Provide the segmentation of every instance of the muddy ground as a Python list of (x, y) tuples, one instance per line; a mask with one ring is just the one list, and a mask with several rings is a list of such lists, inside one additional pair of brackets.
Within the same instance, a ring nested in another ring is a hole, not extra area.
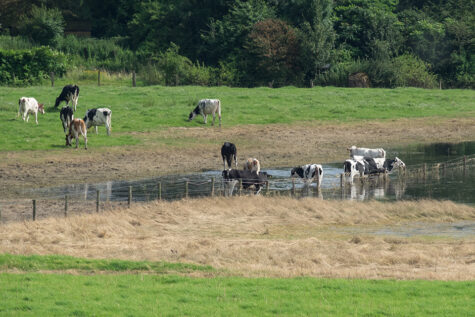
[(185, 173), (213, 169), (222, 169), (220, 147), (225, 140), (235, 143), (238, 149), (238, 159), (242, 161), (248, 157), (256, 157), (260, 159), (262, 168), (305, 164), (310, 162), (323, 163), (342, 161), (348, 156), (346, 148), (352, 145), (364, 146), (391, 147), (415, 143), (448, 142), (459, 142), (475, 139), (475, 123), (473, 118), (446, 119), (442, 118), (418, 118), (376, 122), (346, 123), (321, 123), (312, 122), (296, 125), (251, 125), (218, 129), (208, 126), (197, 128), (169, 128), (153, 133), (132, 133), (143, 140), (142, 145), (104, 148), (95, 148), (91, 145), (89, 150), (65, 148), (60, 150), (21, 152), (0, 152), (0, 197), (13, 197), (19, 189), (38, 187), (47, 187), (73, 183), (90, 183), (111, 180), (148, 178), (168, 174)]

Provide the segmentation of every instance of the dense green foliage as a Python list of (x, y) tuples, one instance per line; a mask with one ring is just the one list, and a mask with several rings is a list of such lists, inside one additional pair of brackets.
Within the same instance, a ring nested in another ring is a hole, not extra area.
[(22, 17), (19, 32), (24, 36), (41, 45), (48, 45), (54, 48), (63, 34), (65, 22), (59, 8), (47, 9), (45, 6), (39, 7), (33, 5), (30, 15), (25, 17)]
[[(88, 144), (91, 151), (99, 147), (138, 144), (145, 144), (149, 140), (148, 133), (158, 132), (153, 141), (160, 141), (160, 131), (169, 127), (191, 127), (203, 126), (203, 119), (200, 115), (192, 123), (186, 120), (200, 98), (219, 98), (222, 103), (222, 121), (224, 127), (251, 124), (301, 124), (305, 121), (336, 122), (359, 122), (363, 120), (380, 120), (421, 117), (475, 117), (475, 92), (471, 90), (428, 90), (412, 88), (386, 89), (359, 89), (324, 87), (304, 88), (286, 87), (277, 89), (263, 88), (253, 88), (206, 87), (194, 86), (168, 87), (158, 86), (138, 87), (124, 86), (112, 85), (99, 87), (93, 84), (98, 76), (94, 72), (91, 81), (77, 82), (82, 87), (76, 117), (82, 118), (88, 108), (104, 106), (112, 109), (112, 135), (108, 138), (103, 127), (99, 127), (98, 136), (90, 130)], [(64, 136), (59, 117), (59, 110), (52, 107), (65, 81), (59, 81), (55, 87), (0, 88), (0, 151), (21, 150), (39, 150), (64, 148)], [(30, 122), (26, 123), (16, 116), (18, 109), (18, 99), (22, 96), (33, 96), (46, 107), (46, 113), (38, 115), (38, 126), (30, 117)], [(211, 118), (208, 118), (208, 129), (218, 129), (210, 126)]]
[[(264, 0), (213, 1), (183, 0), (138, 0), (102, 1), (84, 0), (80, 2), (69, 0), (6, 0), (0, 4), (0, 32), (16, 35), (24, 29), (41, 30), (36, 37), (26, 33), (37, 42), (57, 46), (60, 40), (49, 43), (34, 38), (57, 38), (60, 22), (59, 11), (64, 17), (67, 27), (76, 24), (89, 26), (93, 36), (107, 40), (114, 37), (112, 51), (110, 45), (78, 41), (74, 44), (63, 43), (58, 49), (72, 57), (75, 67), (84, 60), (84, 66), (116, 71), (145, 71), (146, 83), (176, 85), (196, 84), (200, 85), (265, 86), (279, 87), (285, 85), (305, 86), (320, 85), (348, 86), (348, 75), (357, 72), (368, 73), (372, 87), (389, 87), (402, 86), (431, 87), (441, 80), (443, 87), (462, 88), (475, 88), (475, 0), (423, 0), (417, 1), (395, 0), (298, 0), (286, 1)], [(35, 28), (25, 27), (25, 21), (30, 21), (36, 16)], [(103, 54), (103, 46), (108, 46), (107, 54)], [(170, 52), (177, 56), (170, 60)], [(101, 53), (94, 52), (99, 45)], [(19, 19), (26, 14), (27, 18)]]
[[(86, 260), (61, 256), (37, 257), (8, 256), (10, 265), (0, 267), (20, 271), (20, 273), (0, 273), (1, 315), (24, 315), (41, 316), (64, 315), (70, 316), (112, 315), (116, 316), (185, 315), (261, 316), (304, 315), (335, 316), (361, 315), (368, 316), (469, 316), (473, 310), (474, 292), (474, 282), (367, 280), (300, 278), (247, 278), (228, 276), (206, 277), (189, 277), (158, 271), (156, 275), (153, 269), (157, 264), (153, 262)], [(116, 274), (121, 270), (113, 266), (103, 266), (103, 262), (118, 263), (127, 268), (150, 266), (149, 274)], [(67, 274), (66, 270), (78, 270), (78, 263), (88, 262), (87, 274)], [(188, 273), (203, 274), (202, 267), (189, 265)], [(35, 268), (29, 266), (32, 259), (43, 264)], [(182, 264), (169, 264), (171, 268), (186, 266)], [(41, 270), (53, 271), (53, 273), (34, 273)], [(102, 271), (98, 274), (91, 274), (90, 270)], [(26, 266), (28, 273), (22, 273)]]
[(43, 78), (48, 78), (50, 72), (54, 72), (60, 76), (65, 73), (66, 68), (65, 61), (65, 56), (61, 53), (54, 51), (47, 47), (36, 48), (23, 50), (0, 50), (0, 83), (19, 86), (23, 85), (27, 85), (40, 82)]

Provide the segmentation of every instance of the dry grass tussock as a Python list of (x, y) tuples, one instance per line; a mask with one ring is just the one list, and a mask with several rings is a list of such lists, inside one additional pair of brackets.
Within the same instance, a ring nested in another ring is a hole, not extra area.
[(378, 202), (360, 203), (341, 201), (324, 201), (316, 199), (302, 199), (255, 197), (237, 197), (228, 199), (210, 198), (172, 202), (162, 202), (136, 206), (130, 209), (119, 209), (99, 214), (76, 215), (68, 218), (52, 218), (39, 221), (7, 224), (2, 226), (0, 232), (0, 252), (18, 254), (60, 254), (91, 258), (111, 258), (194, 263), (211, 265), (216, 268), (225, 269), (235, 275), (288, 277), (299, 276), (373, 278), (471, 280), (475, 278), (475, 240), (473, 236), (455, 239), (418, 237), (402, 238), (349, 233), (341, 228), (360, 228), (403, 224), (410, 222), (449, 222), (475, 219), (475, 208), (450, 202), (429, 201), (385, 203)]

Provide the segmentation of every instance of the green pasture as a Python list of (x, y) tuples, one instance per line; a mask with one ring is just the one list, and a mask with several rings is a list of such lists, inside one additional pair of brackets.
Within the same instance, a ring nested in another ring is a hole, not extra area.
[[(223, 127), (250, 124), (304, 124), (311, 121), (318, 122), (350, 122), (421, 117), (475, 117), (475, 90), (430, 90), (411, 88), (387, 89), (358, 89), (327, 87), (303, 88), (287, 87), (278, 89), (262, 88), (243, 88), (190, 86), (168, 87), (159, 86), (137, 87), (110, 85), (100, 86), (89, 84), (80, 86), (80, 95), (76, 117), (83, 118), (87, 109), (97, 107), (109, 107), (112, 111), (112, 136), (107, 138), (104, 127), (99, 127), (99, 135), (94, 135), (92, 129), (89, 133), (89, 147), (95, 147), (140, 144), (145, 142), (145, 134), (136, 132), (157, 132), (166, 127), (204, 127), (202, 116), (198, 117), (192, 122), (187, 122), (187, 118), (200, 98), (220, 98), (222, 103)], [(62, 85), (54, 87), (40, 86), (21, 88), (0, 87), (0, 151), (21, 150), (44, 150), (64, 147), (64, 136), (59, 116), (59, 109), (53, 109), (55, 99), (61, 91)], [(47, 106), (45, 115), (39, 114), (39, 125), (35, 125), (33, 117), (28, 124), (16, 117), (18, 109), (18, 99), (23, 96), (33, 97)], [(208, 118), (208, 129), (211, 122), (212, 118)]]
[[(142, 267), (146, 262), (135, 263), (121, 260), (123, 272), (110, 262), (110, 267), (101, 260), (87, 260), (88, 267), (69, 275), (65, 270), (78, 268), (74, 261), (80, 262), (84, 260), (65, 257), (34, 258), (24, 257), (1, 256), (1, 271), (18, 269), (15, 273), (0, 273), (0, 292), (2, 296), (0, 303), (0, 315), (41, 316), (151, 316), (292, 316), (332, 316), (471, 316), (475, 307), (475, 282), (465, 282), (374, 280), (297, 278), (246, 278), (211, 274), (207, 277), (192, 277), (178, 273), (168, 274), (151, 269), (157, 265), (149, 261), (150, 270), (129, 272), (127, 268)], [(203, 267), (195, 266), (197, 272), (203, 272)], [(37, 262), (38, 268), (31, 268), (32, 262)], [(40, 273), (38, 269), (55, 271)], [(21, 271), (26, 267), (28, 272)]]

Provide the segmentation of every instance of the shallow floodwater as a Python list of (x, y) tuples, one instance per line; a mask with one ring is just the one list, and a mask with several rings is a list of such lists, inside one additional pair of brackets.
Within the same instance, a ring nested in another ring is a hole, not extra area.
[[(316, 196), (326, 199), (335, 199), (366, 200), (372, 199), (385, 200), (410, 200), (428, 198), (433, 199), (450, 200), (463, 203), (475, 204), (475, 141), (456, 144), (441, 143), (429, 145), (417, 145), (400, 148), (389, 149), (386, 155), (390, 158), (397, 156), (405, 162), (407, 166), (406, 176), (402, 176), (397, 172), (390, 174), (388, 178), (378, 177), (370, 177), (363, 182), (356, 177), (353, 182), (345, 181), (342, 187), (340, 176), (343, 172), (342, 162), (323, 165), (324, 172), (322, 187), (318, 192), (315, 184), (306, 187), (300, 179), (296, 179), (294, 186), (290, 177), (290, 167), (263, 169), (270, 175), (268, 192), (264, 188), (261, 193), (284, 195), (293, 195), (297, 197)], [(187, 193), (189, 197), (207, 196), (211, 195), (214, 177), (214, 195), (222, 194), (223, 186), (221, 171), (207, 171), (200, 173), (168, 176), (132, 181), (115, 181), (93, 184), (83, 184), (49, 188), (43, 188), (25, 192), (21, 195), (30, 198), (61, 198), (67, 195), (78, 198), (91, 200), (96, 199), (96, 191), (100, 190), (100, 199), (112, 201), (127, 201), (129, 196), (129, 190), (132, 186), (132, 201), (147, 201), (157, 199), (159, 192), (159, 182), (161, 186), (161, 198), (171, 200), (183, 198)], [(419, 169), (422, 163), (430, 164), (450, 162), (443, 168), (429, 168), (423, 176)], [(469, 158), (468, 164), (464, 170), (462, 163), (464, 154)]]

